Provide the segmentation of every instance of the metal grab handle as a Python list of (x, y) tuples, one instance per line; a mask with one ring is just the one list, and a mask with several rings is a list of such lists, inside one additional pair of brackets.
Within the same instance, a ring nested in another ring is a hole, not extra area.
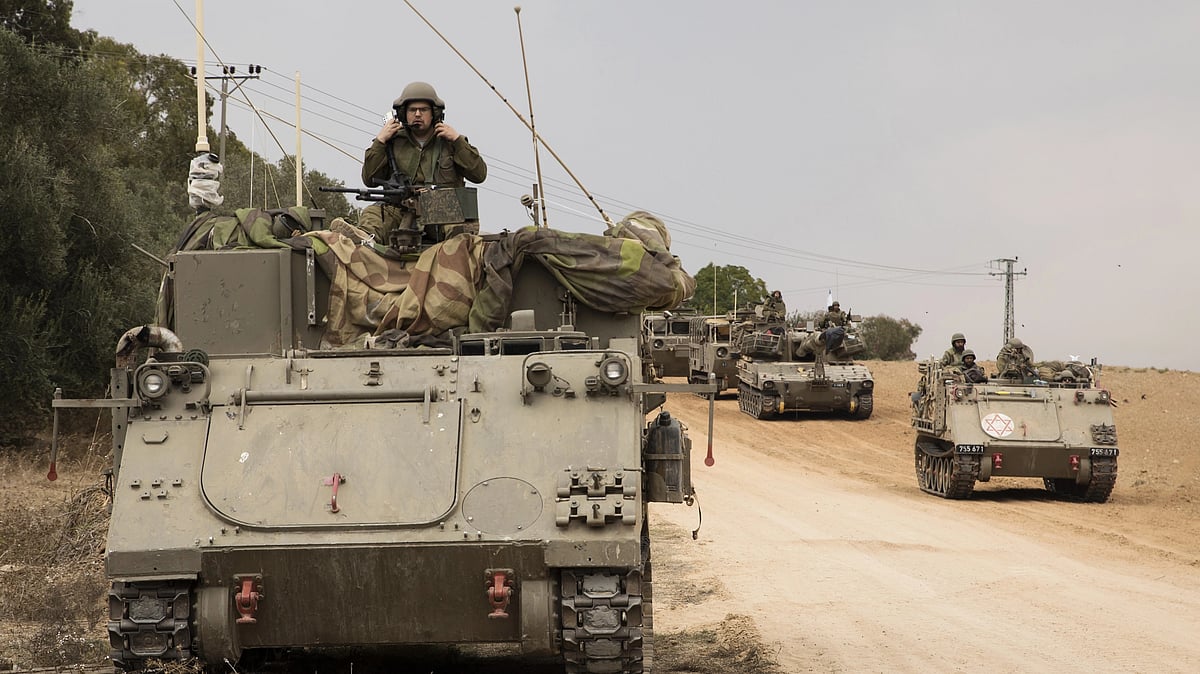
[(337, 498), (338, 486), (345, 482), (345, 478), (338, 473), (334, 473), (332, 476), (323, 480), (324, 485), (328, 486), (332, 486), (331, 506), (330, 513), (339, 513), (339, 508), (337, 504)]

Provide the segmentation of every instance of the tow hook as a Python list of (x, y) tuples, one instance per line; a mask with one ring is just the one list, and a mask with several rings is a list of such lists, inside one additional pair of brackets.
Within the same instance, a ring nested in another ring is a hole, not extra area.
[(235, 576), (235, 582), (240, 584), (240, 591), (236, 593), (234, 599), (235, 605), (240, 617), (235, 620), (237, 624), (253, 624), (257, 622), (256, 615), (259, 600), (263, 598), (262, 591), (262, 575), (257, 575)]
[(486, 590), (488, 600), (493, 609), (487, 616), (491, 619), (506, 619), (510, 615), (506, 612), (513, 592), (514, 583), (510, 577), (514, 572), (510, 569), (489, 569), (484, 572), (487, 579)]

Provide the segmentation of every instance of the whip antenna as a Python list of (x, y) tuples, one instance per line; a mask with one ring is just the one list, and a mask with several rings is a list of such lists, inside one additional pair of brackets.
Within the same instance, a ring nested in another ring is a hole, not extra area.
[(611, 220), (589, 192), (556, 152), (513, 105), (508, 100), (440, 31), (414, 7), (410, 0), (404, 0), (405, 4), (440, 38), (445, 42), (450, 49), (492, 90), (531, 132), (533, 136), (554, 158), (563, 169), (572, 179), (585, 196), (599, 212), (605, 223), (611, 227), (615, 226)]
[(521, 6), (513, 7), (516, 14), (519, 35), (529, 111), (529, 125), (531, 130), (533, 147), (535, 159), (536, 183), (534, 189), (533, 215), (535, 224), (544, 227), (548, 227), (548, 214), (544, 203), (545, 193), (543, 185), (540, 163), (540, 156), (537, 135), (535, 129), (535, 120), (527, 64), (523, 33), (520, 17)]

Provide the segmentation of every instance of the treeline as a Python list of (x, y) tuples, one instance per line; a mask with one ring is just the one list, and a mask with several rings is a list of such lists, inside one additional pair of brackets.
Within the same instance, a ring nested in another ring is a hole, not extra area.
[[(196, 214), (187, 206), (186, 179), (196, 140), (195, 82), (182, 62), (167, 57), (141, 55), (131, 46), (69, 27), (71, 3), (53, 0), (4, 0), (0, 21), (0, 210), (0, 357), (0, 446), (21, 442), (47, 423), (53, 389), (60, 386), (68, 397), (103, 396), (117, 338), (127, 329), (152, 320), (162, 265), (134, 248), (135, 244), (161, 258), (169, 252), (182, 229)], [(232, 133), (228, 135), (223, 213), (252, 204), (273, 209), (294, 205), (294, 166), (289, 156), (274, 165), (253, 154)], [(320, 204), (333, 217), (352, 213), (342, 195), (319, 194)], [(342, 185), (321, 173), (305, 170), (305, 183), (314, 195), (319, 185)], [(210, 127), (208, 136), (215, 151), (218, 136)], [(247, 180), (253, 161), (256, 187)]]

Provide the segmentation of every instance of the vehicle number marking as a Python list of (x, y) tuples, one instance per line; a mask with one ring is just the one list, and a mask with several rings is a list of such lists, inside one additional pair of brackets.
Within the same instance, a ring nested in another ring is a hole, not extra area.
[(982, 444), (960, 444), (955, 446), (955, 451), (960, 454), (983, 454), (985, 451), (985, 446)]
[(1117, 457), (1119, 454), (1119, 449), (1115, 447), (1106, 447), (1102, 448), (1098, 447), (1092, 447), (1090, 450), (1090, 455), (1094, 457)]
[(983, 417), (981, 421), (981, 429), (991, 437), (1000, 438), (1007, 437), (1013, 433), (1015, 427), (1012, 418), (1002, 413), (994, 412)]

